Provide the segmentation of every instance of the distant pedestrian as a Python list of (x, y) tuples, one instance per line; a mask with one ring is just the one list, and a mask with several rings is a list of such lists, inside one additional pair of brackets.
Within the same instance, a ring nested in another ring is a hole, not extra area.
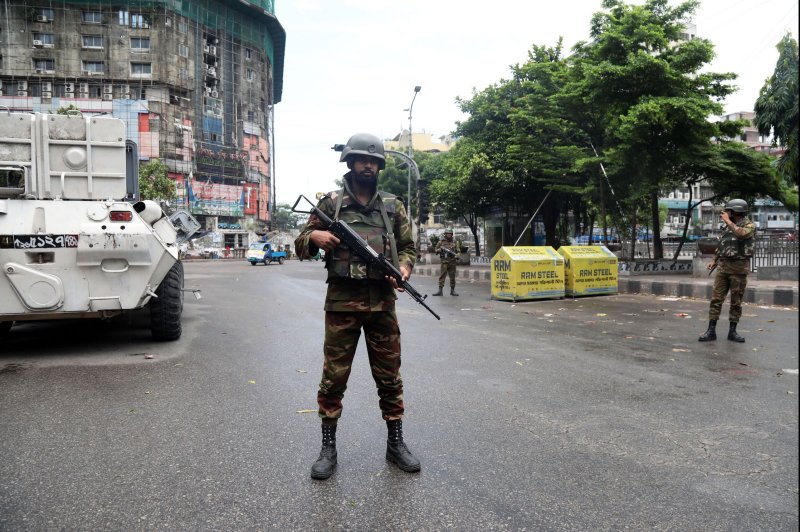
[(438, 282), (438, 292), (431, 294), (434, 296), (443, 296), (443, 288), (448, 274), (450, 278), (450, 296), (456, 296), (460, 295), (455, 292), (456, 280), (456, 267), (458, 259), (458, 245), (453, 238), (453, 230), (449, 227), (444, 230), (444, 237), (436, 244), (435, 253), (439, 254), (441, 262), (440, 274)]
[[(325, 227), (313, 213), (295, 243), (296, 254), (303, 259), (311, 258), (323, 249), (328, 284), (325, 308), (324, 364), (317, 396), (322, 433), (322, 446), (319, 457), (311, 468), (311, 477), (320, 480), (329, 478), (337, 465), (336, 428), (343, 409), (342, 403), (358, 342), (363, 328), (371, 371), (378, 390), (379, 406), (388, 429), (386, 458), (406, 472), (420, 471), (420, 463), (404, 443), (402, 428), (404, 409), (403, 382), (400, 375), (401, 357), (401, 335), (395, 310), (396, 290), (402, 290), (394, 279), (371, 267)], [(375, 250), (390, 258), (406, 280), (410, 277), (416, 258), (411, 226), (402, 202), (394, 196), (377, 190), (377, 175), (385, 166), (384, 147), (379, 138), (369, 134), (356, 134), (349, 139), (342, 152), (340, 162), (345, 162), (350, 171), (344, 176), (342, 189), (322, 195), (317, 208), (331, 218), (345, 222)]]
[(755, 224), (745, 216), (748, 209), (748, 203), (741, 199), (733, 199), (725, 205), (720, 218), (726, 226), (713, 259), (708, 266), (709, 270), (717, 268), (710, 305), (708, 329), (698, 339), (702, 342), (717, 340), (716, 325), (721, 313), (722, 306), (727, 295), (730, 291), (729, 330), (727, 340), (743, 343), (746, 339), (737, 333), (737, 328), (742, 312), (742, 303), (747, 283), (747, 276), (750, 270), (750, 259), (753, 254), (755, 239)]

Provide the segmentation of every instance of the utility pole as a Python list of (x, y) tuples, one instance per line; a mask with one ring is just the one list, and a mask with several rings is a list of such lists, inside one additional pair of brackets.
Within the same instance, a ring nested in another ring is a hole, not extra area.
[[(421, 86), (414, 86), (414, 95), (411, 103), (408, 109), (406, 109), (409, 113), (408, 119), (409, 121), (409, 132), (408, 157), (413, 160), (413, 141), (412, 118), (413, 105), (417, 95), (421, 91)], [(413, 223), (411, 199), (411, 168), (409, 165), (408, 172), (407, 201), (408, 219)]]

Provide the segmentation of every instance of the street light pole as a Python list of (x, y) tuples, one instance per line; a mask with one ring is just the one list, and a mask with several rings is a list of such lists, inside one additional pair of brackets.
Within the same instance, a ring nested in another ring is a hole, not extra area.
[[(413, 105), (417, 95), (421, 91), (421, 86), (414, 86), (414, 95), (411, 103), (408, 109), (409, 113), (409, 135), (408, 154), (409, 158), (413, 159), (413, 142), (412, 117)], [(408, 218), (411, 222), (413, 219), (412, 215), (411, 196), (411, 169), (409, 165), (408, 172), (407, 202)]]

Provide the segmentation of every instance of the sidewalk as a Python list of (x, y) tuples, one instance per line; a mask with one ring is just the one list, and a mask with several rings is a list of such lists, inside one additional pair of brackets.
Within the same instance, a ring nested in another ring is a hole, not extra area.
[[(713, 286), (714, 275), (696, 278), (689, 274), (655, 274), (651, 275), (620, 276), (618, 281), (619, 293), (685, 297), (710, 300)], [(771, 306), (798, 307), (798, 281), (774, 280), (757, 280), (752, 273), (748, 278), (744, 302)], [(490, 267), (470, 267), (458, 266), (456, 277), (460, 280), (490, 283), (491, 275)], [(439, 265), (417, 265), (414, 269), (414, 275), (421, 275), (439, 277)]]

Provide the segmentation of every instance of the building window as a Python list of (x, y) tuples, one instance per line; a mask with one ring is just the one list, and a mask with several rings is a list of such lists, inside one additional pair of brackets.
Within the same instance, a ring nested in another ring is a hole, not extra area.
[(245, 48), (245, 59), (248, 60), (248, 61), (252, 59), (252, 50), (249, 48)]
[(254, 77), (254, 72), (252, 69), (248, 68), (246, 70), (246, 77), (247, 81), (253, 81)]
[(188, 80), (189, 76), (188, 74), (188, 70), (182, 67), (179, 71), (179, 79), (183, 80), (184, 81)]
[(94, 35), (82, 35), (82, 44), (83, 48), (103, 48), (103, 37)]
[(150, 52), (150, 37), (131, 37), (130, 42), (132, 51), (137, 52)]
[(118, 21), (119, 25), (126, 26), (128, 26), (130, 22), (130, 16), (129, 12), (124, 10), (120, 10), (118, 14)]
[(102, 73), (105, 71), (104, 67), (104, 63), (101, 61), (82, 61), (82, 69), (84, 72), (95, 73)]
[(179, 33), (186, 34), (188, 31), (188, 24), (186, 20), (181, 18), (178, 22), (178, 29)]
[(95, 11), (82, 11), (82, 23), (89, 23), (98, 24), (102, 23), (102, 13)]
[(49, 8), (39, 8), (36, 10), (35, 21), (40, 22), (49, 22), (54, 20), (54, 10)]
[(48, 33), (43, 33), (33, 32), (32, 37), (33, 42), (34, 46), (45, 46), (52, 47), (54, 44), (54, 34)]
[(36, 72), (51, 72), (55, 71), (55, 63), (54, 59), (34, 59), (34, 68)]
[(130, 19), (130, 24), (132, 28), (149, 28), (149, 20), (145, 15), (141, 14), (131, 14)]
[(178, 52), (179, 56), (188, 58), (189, 54), (189, 47), (182, 43), (178, 43)]
[(150, 77), (152, 73), (151, 68), (151, 63), (131, 63), (131, 77)]

